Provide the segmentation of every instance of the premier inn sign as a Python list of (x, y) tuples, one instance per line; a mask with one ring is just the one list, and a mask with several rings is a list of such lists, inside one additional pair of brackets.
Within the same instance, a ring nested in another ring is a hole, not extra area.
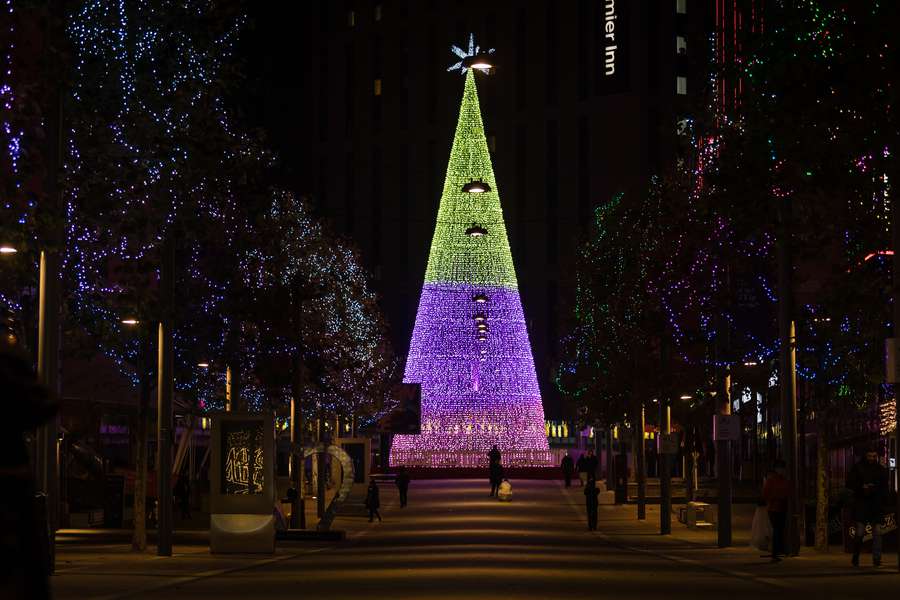
[(602, 86), (602, 93), (616, 93), (624, 91), (627, 86), (627, 72), (626, 53), (628, 37), (627, 33), (627, 12), (628, 0), (602, 0), (604, 5), (602, 26), (603, 44), (602, 69), (603, 69)]

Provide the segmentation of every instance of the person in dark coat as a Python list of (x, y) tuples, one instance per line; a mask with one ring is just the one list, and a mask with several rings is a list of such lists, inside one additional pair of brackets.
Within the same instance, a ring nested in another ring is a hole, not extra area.
[(589, 477), (584, 488), (588, 526), (589, 531), (596, 531), (597, 527), (598, 511), (599, 502), (598, 498), (599, 494), (599, 490), (596, 486), (596, 481), (594, 477)]
[(373, 517), (377, 516), (379, 523), (382, 519), (378, 510), (380, 506), (379, 488), (374, 480), (371, 480), (367, 492), (365, 501), (365, 505), (369, 512), (369, 522), (373, 522)]
[(4, 404), (4, 419), (0, 420), (0, 530), (0, 598), (50, 599), (51, 595), (49, 580), (51, 560), (46, 504), (38, 500), (24, 435), (54, 418), (57, 408), (56, 400), (50, 390), (39, 383), (32, 369), (30, 360), (18, 344), (11, 328), (0, 324), (0, 388)]
[(597, 456), (594, 453), (594, 449), (589, 449), (585, 458), (585, 462), (584, 466), (587, 474), (587, 479), (596, 479), (597, 472), (599, 464)]
[(492, 447), (489, 453), (489, 463), (492, 464), (501, 462), (501, 454), (496, 444), (492, 446)]
[(852, 566), (859, 566), (859, 555), (867, 524), (872, 526), (872, 557), (874, 566), (880, 566), (881, 561), (882, 539), (881, 523), (883, 515), (883, 503), (888, 493), (888, 470), (879, 463), (877, 451), (870, 448), (866, 452), (862, 460), (853, 467), (848, 475), (846, 487), (853, 492), (852, 516), (855, 523), (855, 531), (853, 545)]
[(582, 487), (586, 485), (587, 479), (587, 473), (585, 463), (586, 458), (584, 454), (581, 454), (577, 460), (575, 466), (578, 473), (579, 477)]
[(785, 531), (790, 491), (790, 483), (785, 476), (786, 468), (784, 461), (776, 461), (765, 480), (762, 495), (766, 503), (767, 511), (772, 529), (772, 553), (771, 558), (772, 562), (780, 562), (780, 556), (785, 554)]
[(567, 451), (566, 454), (562, 459), (561, 466), (563, 473), (565, 483), (565, 487), (571, 487), (571, 482), (574, 472), (575, 466), (572, 458)]
[(489, 475), (491, 486), (491, 491), (490, 496), (496, 496), (499, 487), (504, 477), (504, 471), (500, 461), (496, 462), (492, 462), (489, 471)]
[(399, 466), (395, 481), (399, 491), (400, 501), (400, 507), (402, 508), (407, 505), (407, 497), (410, 480), (410, 476), (405, 467), (403, 466)]

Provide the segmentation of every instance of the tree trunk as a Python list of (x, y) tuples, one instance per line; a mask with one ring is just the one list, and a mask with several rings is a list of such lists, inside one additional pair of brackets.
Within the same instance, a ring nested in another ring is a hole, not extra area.
[(818, 429), (816, 475), (816, 511), (815, 548), (819, 551), (828, 551), (828, 524), (829, 500), (828, 453), (827, 438), (825, 424), (820, 422)]
[(149, 422), (150, 386), (149, 378), (150, 374), (146, 364), (149, 360), (149, 349), (145, 341), (143, 363), (140, 382), (139, 399), (139, 411), (137, 429), (134, 494), (133, 507), (133, 523), (132, 550), (141, 552), (145, 551), (147, 547), (146, 514), (147, 464), (147, 453)]

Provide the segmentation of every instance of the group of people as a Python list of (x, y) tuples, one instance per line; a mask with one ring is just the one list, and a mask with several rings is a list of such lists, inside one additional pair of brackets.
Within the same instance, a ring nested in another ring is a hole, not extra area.
[[(883, 504), (888, 495), (888, 470), (879, 462), (877, 450), (869, 447), (862, 458), (849, 472), (845, 487), (852, 492), (851, 513), (854, 525), (854, 529), (851, 564), (855, 567), (859, 566), (859, 557), (864, 536), (868, 527), (872, 529), (872, 555), (873, 565), (877, 567), (881, 565)], [(785, 534), (791, 485), (786, 476), (786, 464), (782, 461), (776, 461), (767, 476), (763, 488), (763, 496), (772, 530), (771, 545), (771, 562), (779, 562), (785, 554)]]
[(565, 487), (571, 487), (571, 482), (576, 471), (582, 486), (586, 485), (588, 479), (596, 479), (597, 471), (599, 464), (597, 456), (594, 453), (593, 449), (589, 449), (586, 454), (580, 455), (577, 461), (573, 461), (571, 455), (567, 452), (563, 458), (561, 464), (565, 483)]

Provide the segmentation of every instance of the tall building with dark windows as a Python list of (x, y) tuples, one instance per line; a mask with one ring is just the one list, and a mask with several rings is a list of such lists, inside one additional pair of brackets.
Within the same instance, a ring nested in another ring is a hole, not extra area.
[(708, 85), (707, 66), (714, 0), (325, 0), (298, 3), (287, 13), (256, 15), (257, 63), (247, 65), (257, 83), (250, 93), (258, 97), (259, 118), (280, 154), (287, 183), (298, 192), (313, 197), (320, 213), (356, 241), (374, 274), (399, 356), (406, 356), (463, 86), (459, 72), (446, 72), (455, 61), (450, 45), (467, 45), (470, 32), (482, 48), (496, 48), (494, 74), (479, 79), (482, 110), (535, 357), (539, 381), (548, 416), (560, 416), (552, 373), (563, 323), (571, 310), (577, 247), (592, 218), (594, 207), (618, 193), (642, 194), (651, 176), (673, 157), (677, 119), (689, 106), (688, 98)]

